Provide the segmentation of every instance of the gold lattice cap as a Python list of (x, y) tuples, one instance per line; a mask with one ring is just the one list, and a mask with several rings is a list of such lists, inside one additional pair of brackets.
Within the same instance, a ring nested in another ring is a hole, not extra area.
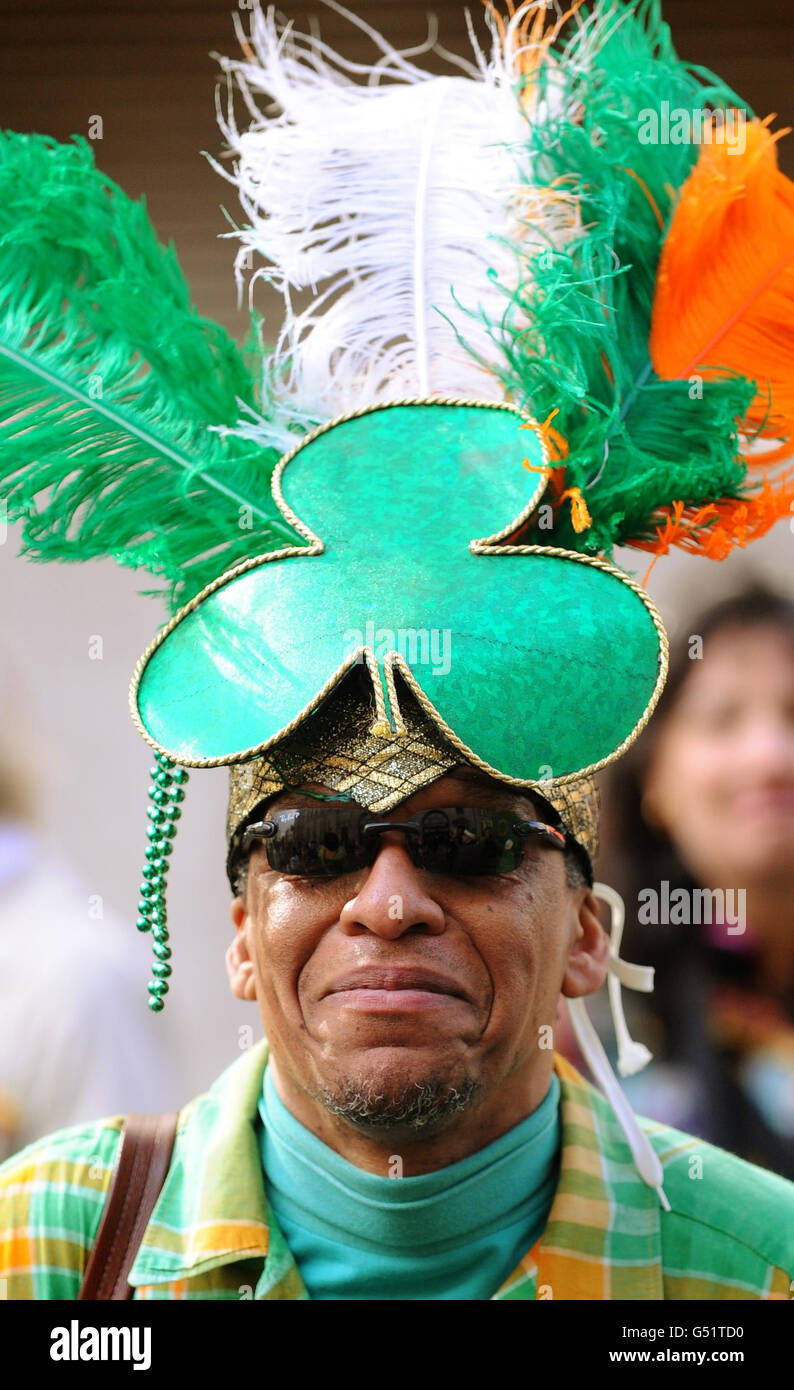
[[(230, 789), (227, 819), (228, 865), (231, 882), (242, 831), (259, 803), (285, 790), (312, 783), (328, 786), (375, 812), (389, 811), (420, 789), (466, 761), (436, 727), (406, 684), (400, 684), (399, 701), (405, 732), (389, 736), (375, 722), (371, 682), (365, 667), (354, 668), (350, 675), (303, 724), (265, 754), (230, 768)], [(598, 850), (598, 794), (592, 776), (557, 785), (550, 783), (527, 785), (528, 794), (540, 795), (556, 812), (565, 827), (593, 862)]]

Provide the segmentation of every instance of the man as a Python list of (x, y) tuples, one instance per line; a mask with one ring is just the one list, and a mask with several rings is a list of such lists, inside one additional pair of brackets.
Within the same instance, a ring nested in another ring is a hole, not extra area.
[[(613, 544), (726, 548), (741, 511), (741, 539), (771, 523), (782, 498), (767, 478), (756, 495), (738, 454), (738, 431), (789, 438), (785, 412), (759, 408), (749, 365), (705, 362), (694, 409), (686, 374), (649, 367), (650, 292), (675, 191), (683, 207), (696, 151), (656, 146), (636, 176), (632, 112), (652, 88), (691, 104), (703, 90), (647, 7), (606, 5), (555, 58), (540, 9), (495, 26), (495, 56), (479, 77), (431, 78), (385, 45), (364, 86), (325, 48), (256, 11), (244, 62), (225, 65), (244, 93), (252, 130), (225, 123), (248, 223), (240, 236), (266, 257), (285, 292), (288, 319), (257, 394), (233, 346), (185, 311), (186, 292), (135, 210), (74, 151), (15, 136), (9, 143), (8, 216), (33, 163), (59, 198), (15, 254), (9, 336), (9, 390), (42, 406), (2, 455), (31, 547), (53, 559), (108, 552), (169, 579), (176, 611), (136, 665), (130, 696), (134, 721), (156, 755), (138, 925), (154, 942), (149, 1008), (160, 1014), (171, 982), (165, 889), (188, 768), (230, 766), (227, 861), (235, 936), (226, 958), (233, 992), (258, 1006), (268, 1036), (181, 1113), (171, 1165), (125, 1280), (138, 1298), (614, 1299), (787, 1298), (793, 1273), (794, 1188), (687, 1136), (635, 1118), (607, 1063), (582, 1001), (609, 976), (623, 1075), (648, 1060), (626, 1031), (618, 984), (648, 990), (652, 975), (621, 960), (616, 895), (593, 881), (598, 814), (593, 774), (630, 745), (650, 718), (666, 677), (668, 638), (645, 589), (603, 556)], [(54, 1135), (0, 1172), (1, 1274), (12, 1298), (74, 1298), (99, 1228), (124, 1118)], [(555, 1011), (561, 991), (600, 1095), (553, 1051)], [(67, 315), (76, 366), (38, 330), (56, 311)], [(48, 265), (56, 211), (75, 241)], [(79, 383), (104, 363), (101, 409)], [(613, 904), (611, 941), (595, 916), (597, 895)], [(296, 315), (292, 291), (311, 285), (316, 298)], [(674, 263), (660, 280), (662, 298), (678, 282)], [(443, 639), (444, 671), (425, 657)], [(715, 78), (708, 100), (731, 103)], [(760, 123), (747, 147), (767, 149)]]
[[(607, 1103), (549, 1045), (559, 995), (588, 995), (606, 979), (609, 943), (576, 853), (533, 839), (515, 870), (465, 878), (415, 867), (404, 830), (379, 829), (372, 866), (328, 879), (274, 872), (260, 840), (237, 870), (241, 890), (230, 907), (235, 933), (226, 955), (230, 986), (237, 998), (257, 1003), (270, 1046), (256, 1045), (182, 1113), (172, 1165), (129, 1277), (137, 1298), (576, 1299), (787, 1298), (794, 1271), (794, 1186), (688, 1136), (642, 1121), (663, 1164), (667, 1212), (633, 1171), (631, 1151)], [(122, 1118), (118, 1117), (57, 1134), (5, 1166), (0, 1183), (1, 1272), (11, 1297), (70, 1298), (77, 1294), (112, 1173)], [(457, 766), (377, 820), (402, 824), (436, 807), (470, 807), (536, 822), (548, 809), (467, 768)], [(259, 805), (257, 816), (318, 806), (316, 784)], [(347, 816), (355, 803), (337, 802)]]

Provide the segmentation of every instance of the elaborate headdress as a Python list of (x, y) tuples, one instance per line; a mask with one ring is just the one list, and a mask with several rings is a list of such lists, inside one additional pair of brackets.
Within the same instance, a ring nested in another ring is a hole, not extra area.
[[(170, 972), (164, 889), (187, 768), (230, 765), (229, 867), (233, 875), (241, 831), (266, 796), (303, 781), (319, 781), (372, 808), (387, 809), (461, 761), (544, 798), (590, 864), (597, 839), (592, 773), (621, 754), (649, 719), (665, 678), (667, 646), (661, 620), (641, 584), (609, 562), (616, 544), (661, 554), (675, 544), (717, 558), (767, 530), (794, 500), (794, 480), (781, 464), (793, 451), (794, 187), (777, 169), (775, 136), (715, 76), (679, 62), (654, 2), (577, 4), (557, 19), (542, 0), (490, 15), (491, 49), (432, 77), (333, 0), (324, 0), (371, 36), (381, 56), (365, 70), (257, 9), (239, 61), (222, 61), (228, 92), (220, 117), (242, 206), (236, 274), (268, 279), (284, 294), (285, 318), (274, 351), (264, 350), (260, 324), (244, 357), (219, 327), (196, 316), (172, 250), (159, 247), (144, 210), (96, 170), (87, 144), (5, 133), (0, 151), (0, 488), (36, 559), (112, 557), (164, 580), (173, 616), (138, 662), (131, 689), (132, 716), (155, 752), (150, 837), (138, 925), (155, 937), (150, 1007), (161, 1010)], [(625, 1036), (616, 981), (649, 988), (648, 976), (620, 961), (613, 940), (614, 1001), (627, 1071), (648, 1057)], [(594, 1067), (620, 1114), (624, 1104), (582, 1011), (571, 1012)], [(652, 1150), (622, 1114), (636, 1156), (658, 1186)], [(681, 139), (659, 129), (672, 112), (691, 120)], [(426, 656), (434, 641), (448, 644), (444, 671)]]

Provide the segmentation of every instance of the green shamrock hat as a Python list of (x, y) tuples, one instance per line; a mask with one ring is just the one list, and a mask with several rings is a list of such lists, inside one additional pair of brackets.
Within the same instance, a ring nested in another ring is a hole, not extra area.
[(567, 550), (509, 543), (539, 504), (548, 473), (542, 432), (510, 406), (433, 400), (379, 405), (321, 427), (282, 459), (272, 477), (273, 501), (306, 543), (253, 556), (208, 585), (168, 623), (141, 659), (130, 690), (133, 713), (144, 737), (172, 762), (191, 767), (237, 763), (263, 753), (308, 718), (354, 666), (365, 660), (372, 678), (375, 719), (387, 737), (400, 733), (401, 717), (393, 673), (399, 671), (433, 722), (467, 760), (520, 785), (579, 778), (617, 757), (649, 719), (665, 680), (667, 647), (661, 620), (649, 598), (632, 580), (604, 561)]

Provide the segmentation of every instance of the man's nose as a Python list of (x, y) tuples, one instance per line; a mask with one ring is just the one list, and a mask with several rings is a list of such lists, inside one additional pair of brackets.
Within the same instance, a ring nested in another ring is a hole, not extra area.
[(445, 928), (445, 913), (440, 904), (431, 896), (420, 872), (412, 863), (406, 848), (403, 834), (399, 832), (380, 833), (380, 846), (373, 865), (367, 870), (360, 889), (344, 906), (340, 915), (340, 925), (347, 934), (353, 935), (367, 931), (386, 939), (397, 939), (408, 931), (432, 935), (440, 934)]

